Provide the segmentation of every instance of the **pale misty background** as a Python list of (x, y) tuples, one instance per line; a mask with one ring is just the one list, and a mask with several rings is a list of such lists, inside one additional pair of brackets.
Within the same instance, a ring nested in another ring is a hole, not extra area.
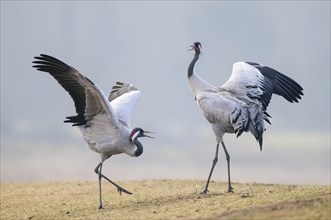
[[(188, 46), (197, 40), (202, 43), (203, 55), (196, 65), (196, 72), (210, 83), (220, 86), (229, 78), (233, 63), (239, 61), (253, 61), (268, 65), (288, 75), (304, 87), (304, 96), (299, 104), (292, 104), (274, 94), (268, 109), (272, 124), (265, 133), (263, 151), (259, 151), (259, 145), (251, 134), (245, 133), (238, 139), (232, 134), (225, 135), (225, 142), (231, 157), (232, 178), (234, 182), (286, 183), (301, 184), (330, 184), (330, 1), (274, 1), (234, 2), (220, 1), (200, 2), (196, 1), (146, 2), (126, 1), (122, 2), (104, 1), (97, 2), (81, 1), (1, 1), (1, 181), (98, 180), (93, 170), (99, 161), (99, 155), (88, 149), (78, 129), (63, 123), (64, 118), (75, 113), (71, 98), (50, 75), (37, 71), (31, 67), (34, 56), (44, 53), (54, 56), (79, 70), (102, 88), (107, 95), (115, 81), (120, 80), (132, 83), (141, 90), (142, 96), (132, 114), (132, 127), (139, 126), (147, 130), (155, 131), (155, 139), (141, 139), (144, 146), (144, 154), (136, 159), (125, 155), (114, 156), (105, 162), (103, 173), (114, 180), (153, 179), (206, 179), (214, 156), (216, 142), (211, 127), (201, 114), (195, 103), (187, 79), (187, 67), (193, 57), (193, 51), (187, 52)], [(220, 149), (218, 164), (213, 175), (213, 180), (227, 181), (225, 153)]]

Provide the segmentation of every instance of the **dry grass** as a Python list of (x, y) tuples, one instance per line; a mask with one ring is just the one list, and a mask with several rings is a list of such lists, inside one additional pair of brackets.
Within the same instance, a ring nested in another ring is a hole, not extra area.
[(198, 194), (203, 188), (205, 181), (185, 180), (148, 180), (144, 181), (133, 181), (119, 183), (125, 188), (135, 193), (131, 195), (119, 195), (114, 187), (103, 181), (103, 193), (104, 209), (98, 211), (98, 182), (63, 182), (41, 183), (1, 183), (1, 219), (205, 219), (264, 219), (268, 218), (283, 219), (330, 219), (331, 215), (330, 199), (331, 193), (330, 186), (317, 186), (307, 185), (303, 186), (293, 185), (255, 184), (244, 184), (234, 183), (235, 194), (225, 193), (226, 183), (212, 182), (210, 186), (210, 194), (202, 195)]

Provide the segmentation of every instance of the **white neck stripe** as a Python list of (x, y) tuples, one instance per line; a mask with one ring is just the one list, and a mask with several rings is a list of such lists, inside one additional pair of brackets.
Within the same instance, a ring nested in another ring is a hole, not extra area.
[(137, 130), (131, 137), (132, 143), (133, 141), (134, 140), (135, 140), (139, 134), (139, 130)]

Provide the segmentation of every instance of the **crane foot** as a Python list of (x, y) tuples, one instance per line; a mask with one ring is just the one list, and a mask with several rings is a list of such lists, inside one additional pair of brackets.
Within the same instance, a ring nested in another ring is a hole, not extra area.
[(123, 192), (130, 195), (132, 194), (134, 194), (121, 187), (117, 187), (117, 191), (121, 194), (119, 195), (122, 195), (122, 191)]
[(234, 188), (233, 187), (229, 187), (228, 189), (228, 193), (234, 193)]
[(210, 191), (208, 189), (206, 189), (204, 190), (199, 194), (206, 194)]

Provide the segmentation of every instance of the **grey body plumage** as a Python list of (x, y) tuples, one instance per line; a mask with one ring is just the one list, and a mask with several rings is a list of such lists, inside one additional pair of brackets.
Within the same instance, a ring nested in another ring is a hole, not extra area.
[(72, 116), (68, 116), (64, 122), (69, 123), (79, 128), (83, 136), (84, 141), (87, 143), (90, 149), (100, 154), (101, 161), (94, 170), (98, 174), (99, 182), (100, 203), (99, 208), (103, 208), (102, 204), (101, 185), (101, 179), (104, 178), (115, 186), (120, 193), (123, 192), (129, 194), (133, 194), (121, 187), (102, 174), (102, 170), (103, 162), (114, 155), (124, 153), (130, 156), (135, 157), (140, 156), (143, 152), (143, 147), (137, 138), (144, 137), (150, 137), (145, 133), (150, 133), (140, 128), (130, 129), (130, 119), (132, 110), (140, 96), (140, 91), (129, 83), (118, 82), (113, 87), (108, 99), (99, 87), (77, 70), (61, 61), (49, 55), (42, 54), (38, 57), (35, 57), (34, 66), (37, 70), (48, 73), (55, 78), (58, 82), (69, 94), (72, 98), (74, 102), (77, 115)]
[(225, 133), (235, 133), (238, 137), (244, 132), (249, 132), (253, 134), (260, 146), (260, 150), (262, 150), (263, 140), (263, 134), (265, 130), (264, 120), (270, 124), (270, 116), (267, 112), (267, 108), (273, 94), (280, 95), (290, 102), (298, 102), (303, 94), (303, 89), (297, 82), (285, 75), (272, 68), (253, 62), (238, 62), (234, 64), (231, 76), (226, 83), (219, 87), (213, 86), (194, 73), (194, 67), (201, 54), (201, 44), (198, 42), (194, 42), (190, 49), (195, 51), (193, 59), (189, 65), (188, 70), (188, 79), (196, 101), (204, 116), (211, 125), (217, 140), (216, 152), (206, 185), (203, 193), (207, 193), (209, 182), (215, 166), (218, 160), (218, 154), (219, 144), (221, 143), (226, 156), (228, 168), (228, 192), (233, 192), (230, 176), (230, 156), (224, 144), (223, 137)]

